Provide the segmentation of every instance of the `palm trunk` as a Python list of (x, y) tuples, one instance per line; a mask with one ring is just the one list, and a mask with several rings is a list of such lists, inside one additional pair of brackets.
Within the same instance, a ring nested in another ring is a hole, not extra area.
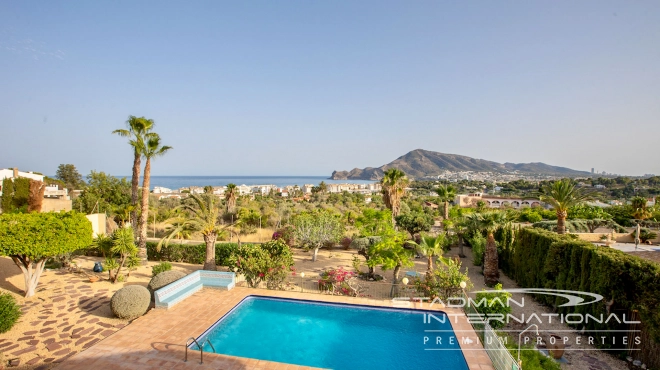
[(496, 243), (494, 237), (494, 233), (488, 233), (487, 242), (484, 261), (484, 281), (487, 286), (494, 286), (499, 280), (498, 256)]
[(557, 211), (557, 233), (560, 234), (564, 234), (566, 233), (566, 229), (565, 220), (567, 216), (567, 212), (565, 211)]
[(444, 218), (445, 220), (449, 219), (449, 203), (450, 202), (446, 201), (444, 203)]
[[(135, 150), (132, 176), (131, 185), (131, 205), (134, 207), (130, 214), (130, 218), (129, 221), (134, 228), (134, 234), (138, 234), (138, 228), (134, 227), (138, 225), (137, 214), (138, 195), (141, 160), (141, 156), (137, 150)], [(137, 238), (138, 235), (133, 235)]]
[(463, 251), (464, 245), (463, 240), (463, 236), (459, 234), (458, 237), (459, 255), (460, 258), (465, 258), (464, 249)]
[(28, 298), (34, 295), (38, 281), (43, 271), (46, 261), (45, 257), (35, 262), (24, 256), (10, 256), (14, 262), (22, 271), (24, 276), (25, 288), (25, 298)]
[(429, 255), (428, 257), (427, 255), (427, 270), (429, 274), (431, 274), (433, 269), (433, 255)]
[(314, 247), (313, 253), (312, 262), (315, 262), (317, 259), (318, 252), (321, 247), (316, 247), (315, 249)]
[(150, 180), (150, 158), (147, 158), (144, 171), (142, 193), (141, 212), (139, 226), (139, 235), (140, 235), (138, 247), (138, 256), (141, 260), (143, 265), (147, 265), (147, 250), (146, 245), (149, 207), (148, 208)]
[(203, 268), (204, 270), (208, 270), (215, 271), (217, 270), (215, 259), (215, 244), (217, 236), (218, 235), (214, 232), (204, 235), (204, 239), (206, 244), (206, 255), (205, 262)]

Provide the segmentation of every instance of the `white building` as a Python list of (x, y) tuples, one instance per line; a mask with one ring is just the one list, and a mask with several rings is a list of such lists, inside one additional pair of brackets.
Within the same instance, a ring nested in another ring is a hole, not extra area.
[(39, 181), (43, 182), (45, 175), (36, 174), (32, 172), (24, 172), (20, 171), (16, 168), (11, 169), (0, 169), (0, 195), (2, 195), (2, 181), (6, 178), (14, 179), (19, 177), (28, 178)]
[(174, 192), (171, 189), (163, 187), (156, 186), (155, 188), (154, 186), (153, 193), (155, 194), (170, 193)]

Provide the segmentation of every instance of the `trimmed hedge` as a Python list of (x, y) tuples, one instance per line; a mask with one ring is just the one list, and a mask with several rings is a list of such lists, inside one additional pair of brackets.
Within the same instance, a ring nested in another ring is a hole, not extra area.
[(129, 286), (125, 286), (114, 293), (110, 301), (112, 313), (119, 318), (130, 320), (134, 319), (143, 315), (147, 312), (151, 302), (151, 295), (148, 289), (139, 285), (133, 285)]
[[(159, 253), (156, 249), (157, 243), (153, 242), (147, 242), (147, 252), (148, 260), (155, 261), (182, 262), (194, 264), (203, 264), (205, 259), (206, 251), (206, 244), (193, 245), (185, 244), (179, 244), (175, 242), (170, 242), (168, 246), (163, 245)], [(216, 243), (216, 264), (219, 266), (229, 266), (229, 259), (232, 254), (238, 247), (238, 243)]]
[[(643, 323), (656, 342), (660, 342), (660, 281), (660, 265), (610, 248), (596, 246), (588, 242), (574, 239), (569, 235), (559, 235), (545, 230), (534, 228), (523, 228), (517, 232), (510, 250), (500, 256), (502, 270), (524, 288), (541, 288), (590, 292), (602, 295), (605, 299), (594, 304), (570, 307), (558, 307), (565, 299), (548, 295), (539, 295), (535, 297), (539, 302), (555, 307), (556, 312), (563, 314), (575, 313), (588, 314), (599, 318), (601, 313), (605, 319), (609, 316), (605, 303), (613, 301), (609, 311), (621, 319), (624, 312), (627, 320), (631, 320), (631, 310), (638, 310)], [(629, 326), (612, 319), (607, 323), (600, 324), (591, 319), (586, 325), (586, 330), (626, 330)], [(611, 336), (627, 334), (607, 332), (598, 334), (609, 338), (603, 347), (611, 347), (608, 343), (612, 343)]]

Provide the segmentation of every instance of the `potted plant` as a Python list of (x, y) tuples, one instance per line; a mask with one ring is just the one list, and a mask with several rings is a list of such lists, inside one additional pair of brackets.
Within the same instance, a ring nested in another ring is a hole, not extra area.
[(89, 277), (89, 281), (92, 283), (94, 283), (98, 281), (99, 279), (100, 278), (96, 275), (92, 275), (90, 276)]

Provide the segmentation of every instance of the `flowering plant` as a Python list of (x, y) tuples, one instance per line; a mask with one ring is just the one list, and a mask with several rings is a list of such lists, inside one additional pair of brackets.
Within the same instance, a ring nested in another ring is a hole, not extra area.
[(325, 271), (321, 274), (321, 279), (318, 280), (320, 290), (331, 292), (332, 294), (343, 295), (347, 295), (351, 296), (355, 295), (354, 289), (348, 284), (348, 280), (355, 276), (354, 272), (343, 270), (343, 266), (338, 268)]

